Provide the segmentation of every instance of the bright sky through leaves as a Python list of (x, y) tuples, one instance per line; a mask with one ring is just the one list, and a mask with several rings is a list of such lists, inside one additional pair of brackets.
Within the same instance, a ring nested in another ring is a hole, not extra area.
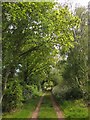
[(90, 1), (90, 0), (55, 0), (58, 1), (61, 3), (69, 2), (70, 3), (74, 6), (76, 5), (74, 4), (79, 4), (83, 6), (87, 6), (89, 1)]

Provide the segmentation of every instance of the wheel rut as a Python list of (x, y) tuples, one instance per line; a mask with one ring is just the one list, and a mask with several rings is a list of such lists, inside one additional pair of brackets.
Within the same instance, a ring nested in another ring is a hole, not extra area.
[(44, 95), (42, 96), (41, 97), (37, 106), (35, 110), (32, 115), (32, 118), (28, 119), (31, 120), (38, 120), (38, 115), (42, 101), (43, 101)]
[(64, 117), (63, 113), (60, 109), (60, 107), (58, 107), (58, 105), (55, 100), (52, 94), (51, 95), (50, 97), (54, 108), (57, 114), (58, 120), (65, 120)]
[[(50, 96), (51, 101), (53, 105), (54, 110), (55, 109), (57, 116), (58, 120), (65, 120), (64, 117), (63, 113), (60, 108), (59, 106), (58, 108), (58, 105), (55, 100), (52, 94)], [(35, 110), (32, 115), (32, 117), (28, 120), (39, 120), (38, 116), (40, 109), (41, 104), (44, 98), (44, 93), (43, 96), (42, 95), (37, 106)]]

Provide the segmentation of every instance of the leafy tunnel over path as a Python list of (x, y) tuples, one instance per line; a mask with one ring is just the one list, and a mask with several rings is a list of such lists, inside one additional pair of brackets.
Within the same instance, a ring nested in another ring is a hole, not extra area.
[(86, 104), (90, 100), (90, 96), (88, 90), (87, 84), (90, 85), (89, 78), (90, 78), (88, 72), (89, 72), (88, 67), (89, 62), (88, 61), (88, 50), (87, 37), (88, 37), (87, 33), (88, 27), (87, 23), (88, 15), (87, 9), (83, 7), (77, 7), (73, 14), (69, 9), (68, 5), (61, 6), (57, 3), (53, 2), (3, 2), (2, 5), (2, 51), (3, 49), (2, 58), (2, 95), (0, 99), (2, 102), (3, 113), (12, 111), (22, 107), (27, 101), (36, 96), (43, 93), (43, 91), (50, 91), (61, 100), (85, 99)]

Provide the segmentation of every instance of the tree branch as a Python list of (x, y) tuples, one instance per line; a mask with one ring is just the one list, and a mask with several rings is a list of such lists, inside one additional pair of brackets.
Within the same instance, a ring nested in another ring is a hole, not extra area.
[(37, 49), (41, 46), (37, 46), (33, 47), (24, 52), (19, 55), (20, 57), (28, 54), (34, 51), (39, 50)]

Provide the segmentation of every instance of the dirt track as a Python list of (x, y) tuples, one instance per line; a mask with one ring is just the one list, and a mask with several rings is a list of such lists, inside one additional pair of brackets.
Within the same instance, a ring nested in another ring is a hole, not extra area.
[(40, 100), (35, 110), (32, 115), (32, 118), (29, 120), (34, 120), (32, 119), (37, 120), (38, 119), (38, 115), (42, 101), (43, 101), (43, 97), (44, 97), (43, 95), (40, 99)]
[[(58, 108), (58, 106), (52, 94), (51, 93), (50, 97), (54, 108), (57, 114), (57, 116), (58, 120), (64, 120), (64, 117), (62, 111), (61, 111), (59, 106)], [(29, 119), (32, 120), (35, 119), (33, 120), (38, 120), (38, 116), (41, 104), (44, 98), (44, 94), (40, 99), (38, 104), (35, 110), (32, 115), (32, 118)]]
[(57, 114), (58, 120), (64, 120), (64, 117), (62, 111), (61, 111), (59, 106), (58, 108), (58, 106), (54, 99), (53, 95), (51, 95), (51, 100), (54, 108)]

